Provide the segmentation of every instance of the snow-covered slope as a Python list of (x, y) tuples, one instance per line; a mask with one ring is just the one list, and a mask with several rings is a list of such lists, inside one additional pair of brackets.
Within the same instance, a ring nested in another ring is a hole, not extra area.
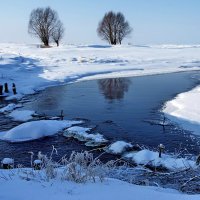
[[(175, 190), (169, 189), (165, 189), (157, 187), (141, 186), (133, 185), (119, 180), (113, 179), (106, 179), (103, 183), (99, 182), (93, 183), (77, 184), (72, 182), (51, 180), (48, 182), (43, 181), (39, 181), (36, 179), (27, 181), (20, 178), (12, 172), (12, 176), (8, 176), (9, 172), (4, 170), (0, 170), (0, 172), (4, 178), (1, 178), (0, 181), (1, 186), (0, 189), (0, 200), (37, 200), (35, 199), (43, 200), (67, 200), (65, 199), (74, 200), (110, 200), (124, 200), (122, 199), (131, 200), (152, 200), (156, 199), (167, 200), (199, 200), (200, 195), (190, 195), (182, 194)], [(26, 178), (29, 179), (28, 175)]]
[(188, 92), (180, 94), (174, 99), (166, 103), (165, 107), (163, 110), (164, 114), (165, 112), (169, 118), (177, 123), (185, 129), (189, 130), (198, 135), (200, 135), (200, 103), (199, 105), (200, 99), (200, 88), (199, 86)]

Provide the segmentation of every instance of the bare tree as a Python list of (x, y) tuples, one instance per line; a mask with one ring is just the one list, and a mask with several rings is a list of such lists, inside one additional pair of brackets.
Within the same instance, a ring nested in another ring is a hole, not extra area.
[(45, 8), (40, 8), (34, 9), (31, 13), (28, 28), (28, 32), (33, 35), (39, 38), (43, 42), (45, 46), (49, 46), (49, 43), (52, 36), (57, 26), (60, 22), (57, 12), (53, 10), (49, 7)]
[(62, 23), (59, 19), (55, 27), (54, 28), (53, 32), (52, 33), (52, 38), (57, 45), (58, 47), (59, 45), (59, 43), (62, 38), (63, 38), (64, 32), (64, 28)]
[(129, 35), (132, 31), (132, 29), (129, 24), (128, 21), (126, 21), (124, 16), (121, 12), (115, 13), (111, 11), (107, 13), (106, 13), (103, 18), (99, 23), (97, 30), (98, 35), (104, 40), (108, 41), (111, 45), (121, 44), (123, 39)]

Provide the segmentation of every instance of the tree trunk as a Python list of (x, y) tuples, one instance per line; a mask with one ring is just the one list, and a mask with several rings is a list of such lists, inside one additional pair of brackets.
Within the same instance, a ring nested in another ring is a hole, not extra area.
[(3, 85), (0, 85), (0, 95), (3, 95)]
[(49, 43), (48, 39), (43, 39), (42, 41), (44, 44), (44, 46), (48, 47), (49, 45)]
[(48, 42), (44, 42), (44, 46), (48, 47), (49, 45), (49, 43)]
[(59, 45), (59, 41), (55, 41), (57, 45), (58, 48)]
[(116, 45), (116, 43), (117, 42), (113, 41), (112, 40), (111, 45)]

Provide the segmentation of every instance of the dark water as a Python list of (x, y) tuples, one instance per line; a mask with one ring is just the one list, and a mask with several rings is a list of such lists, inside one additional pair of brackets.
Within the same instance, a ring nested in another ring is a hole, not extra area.
[[(91, 81), (80, 82), (72, 84), (48, 88), (36, 95), (27, 97), (30, 102), (25, 103), (23, 109), (29, 109), (52, 116), (58, 115), (64, 109), (65, 119), (82, 118), (89, 120), (86, 125), (89, 126), (96, 126), (96, 130), (103, 134), (110, 141), (122, 140), (147, 146), (151, 148), (156, 147), (161, 143), (165, 145), (167, 150), (171, 152), (181, 148), (187, 148), (189, 152), (195, 154), (199, 153), (198, 142), (198, 138), (191, 136), (190, 132), (183, 130), (179, 127), (171, 123), (163, 129), (158, 123), (163, 120), (163, 114), (160, 110), (165, 102), (171, 99), (177, 94), (190, 90), (199, 83), (199, 72), (186, 72), (182, 73), (178, 73), (140, 77), (126, 78), (106, 79)], [(73, 150), (82, 150), (87, 149), (84, 145), (75, 140), (70, 140), (60, 136), (53, 137), (26, 143), (11, 144), (6, 142), (0, 141), (0, 158), (3, 154), (8, 156), (13, 155), (21, 161), (27, 159), (27, 152), (32, 151), (36, 152), (40, 150), (48, 153), (51, 149), (51, 145), (55, 146), (60, 154), (70, 153)]]

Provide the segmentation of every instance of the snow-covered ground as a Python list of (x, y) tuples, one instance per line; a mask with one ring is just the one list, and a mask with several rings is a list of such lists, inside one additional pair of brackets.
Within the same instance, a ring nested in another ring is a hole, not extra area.
[(34, 92), (34, 90), (40, 89), (49, 85), (54, 85), (59, 83), (70, 82), (81, 80), (109, 77), (130, 76), (137, 76), (155, 74), (193, 70), (200, 70), (200, 60), (199, 56), (200, 52), (200, 45), (192, 46), (161, 45), (159, 46), (115, 46), (117, 47), (94, 45), (84, 45), (80, 46), (70, 45), (65, 45), (58, 48), (38, 48), (37, 45), (27, 45), (9, 43), (7, 44), (0, 44), (0, 69), (1, 83), (8, 82), (11, 92), (11, 84), (16, 82), (17, 92), (25, 94)]
[(158, 187), (143, 186), (139, 186), (127, 183), (119, 180), (113, 179), (107, 179), (102, 182), (97, 181), (95, 184), (90, 182), (79, 184), (67, 181), (54, 180), (46, 181), (36, 180), (38, 179), (29, 180), (27, 175), (22, 173), (19, 175), (14, 171), (10, 172), (7, 170), (0, 170), (0, 186), (0, 200), (34, 200), (38, 199), (45, 200), (64, 200), (68, 199), (73, 200), (94, 200), (92, 199), (99, 200), (113, 200), (111, 199), (120, 200), (124, 199), (129, 200), (152, 200), (156, 199), (167, 200), (199, 200), (200, 195), (188, 195), (180, 193), (178, 191), (170, 189), (165, 189)]
[(194, 134), (199, 135), (200, 135), (200, 106), (199, 101), (200, 103), (200, 86), (199, 86), (188, 92), (179, 94), (176, 98), (166, 103), (165, 107), (163, 110), (165, 114), (166, 112), (167, 117), (174, 121), (187, 130), (193, 131)]

